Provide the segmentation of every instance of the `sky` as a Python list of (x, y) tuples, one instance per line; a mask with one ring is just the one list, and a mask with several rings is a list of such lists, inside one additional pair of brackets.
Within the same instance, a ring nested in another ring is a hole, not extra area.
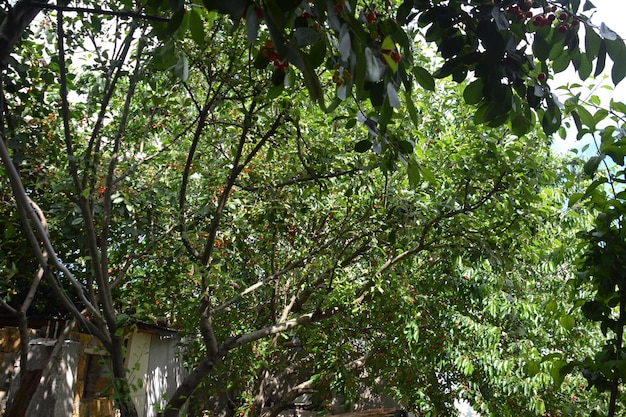
[[(621, 37), (626, 40), (626, 25), (624, 21), (626, 14), (626, 1), (622, 0), (590, 0), (596, 8), (590, 20), (596, 25), (604, 23)], [(626, 78), (612, 91), (604, 89), (600, 89), (596, 90), (596, 94), (601, 98), (602, 103), (608, 105), (610, 99), (617, 101), (626, 101)], [(575, 138), (576, 132), (573, 130), (568, 133), (568, 138), (564, 141), (559, 138), (555, 134), (554, 147), (559, 152), (565, 153), (570, 149), (574, 147), (580, 148), (582, 144), (576, 143)], [(553, 88), (568, 83), (580, 83), (580, 80), (570, 67), (570, 70), (556, 75), (554, 80), (550, 84)], [(614, 86), (610, 80), (610, 71), (613, 63), (607, 57), (607, 63), (605, 72), (609, 77), (606, 81), (607, 85)], [(581, 43), (584, 42), (584, 36), (581, 32)], [(581, 9), (584, 1), (581, 1)]]

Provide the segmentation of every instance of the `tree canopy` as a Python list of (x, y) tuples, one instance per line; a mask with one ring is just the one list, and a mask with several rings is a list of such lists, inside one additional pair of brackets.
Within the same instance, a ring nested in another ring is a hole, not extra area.
[[(593, 26), (587, 16), (594, 6), (576, 1), (437, 1), (371, 2), (343, 1), (119, 2), (4, 2), (0, 14), (1, 111), (1, 185), (2, 308), (20, 320), (23, 364), (27, 363), (28, 314), (59, 314), (99, 338), (110, 357), (116, 404), (123, 416), (136, 415), (124, 362), (124, 340), (135, 319), (169, 323), (189, 338), (189, 372), (172, 397), (156, 405), (164, 416), (177, 416), (187, 401), (206, 407), (206, 395), (235, 394), (237, 413), (274, 416), (304, 393), (314, 393), (317, 410), (340, 410), (328, 399), (340, 393), (348, 409), (365, 386), (376, 386), (408, 408), (432, 415), (448, 412), (460, 394), (485, 414), (579, 415), (616, 408), (621, 378), (624, 289), (603, 276), (622, 256), (607, 243), (620, 245), (620, 186), (608, 198), (603, 184), (620, 184), (622, 171), (599, 178), (585, 190), (564, 163), (550, 154), (550, 138), (570, 115), (581, 136), (595, 131), (610, 116), (617, 126), (603, 131), (599, 153), (581, 165), (590, 177), (607, 158), (623, 166), (621, 103), (592, 112), (576, 95), (561, 105), (548, 82), (572, 63), (582, 80), (602, 72), (609, 57), (615, 84), (625, 78), (624, 43), (610, 28)], [(573, 279), (575, 232), (587, 227), (596, 210), (600, 213), (577, 279)], [(601, 322), (608, 342), (591, 360), (603, 337), (586, 319)], [(587, 211), (563, 210), (568, 194), (572, 208), (589, 200)], [(597, 390), (581, 393), (582, 378), (577, 369)], [(597, 393), (609, 389), (609, 406)]]

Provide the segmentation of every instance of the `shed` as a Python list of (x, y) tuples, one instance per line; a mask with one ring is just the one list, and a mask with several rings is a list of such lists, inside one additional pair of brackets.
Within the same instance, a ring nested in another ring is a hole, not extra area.
[[(64, 323), (53, 319), (34, 322), (30, 337), (28, 369), (21, 374), (25, 381), (20, 385), (19, 333), (17, 328), (4, 321), (0, 330), (0, 372), (3, 377), (0, 381), (0, 416), (15, 417), (32, 416), (112, 417), (113, 405), (110, 396), (110, 375), (106, 352), (92, 335), (81, 333), (72, 333), (69, 339), (62, 341), (56, 357), (52, 359), (52, 371), (45, 387), (40, 385), (40, 378), (55, 346)], [(145, 323), (137, 322), (133, 332), (128, 335), (126, 365), (129, 370), (129, 381), (133, 390), (131, 396), (140, 417), (156, 417), (158, 407), (165, 406), (165, 398), (173, 393), (183, 377), (183, 370), (178, 333), (174, 330)]]

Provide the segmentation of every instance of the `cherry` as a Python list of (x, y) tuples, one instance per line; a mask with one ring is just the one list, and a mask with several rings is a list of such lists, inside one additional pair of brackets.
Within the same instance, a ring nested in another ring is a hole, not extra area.
[(547, 77), (546, 73), (542, 72), (538, 74), (537, 78), (538, 80), (543, 82), (544, 81), (548, 78)]

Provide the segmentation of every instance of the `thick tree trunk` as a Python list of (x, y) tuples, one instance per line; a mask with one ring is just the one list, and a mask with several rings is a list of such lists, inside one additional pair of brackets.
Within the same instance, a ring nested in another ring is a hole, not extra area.
[(124, 357), (124, 341), (123, 337), (117, 336), (113, 336), (110, 352), (110, 357), (114, 380), (115, 398), (117, 405), (119, 408), (121, 417), (137, 417), (138, 414), (134, 404), (132, 401), (130, 387), (127, 375)]
[(210, 358), (205, 358), (183, 381), (176, 390), (169, 401), (164, 411), (158, 414), (158, 417), (178, 417), (182, 408), (203, 379), (212, 371), (217, 363), (220, 362), (220, 361), (222, 355)]

